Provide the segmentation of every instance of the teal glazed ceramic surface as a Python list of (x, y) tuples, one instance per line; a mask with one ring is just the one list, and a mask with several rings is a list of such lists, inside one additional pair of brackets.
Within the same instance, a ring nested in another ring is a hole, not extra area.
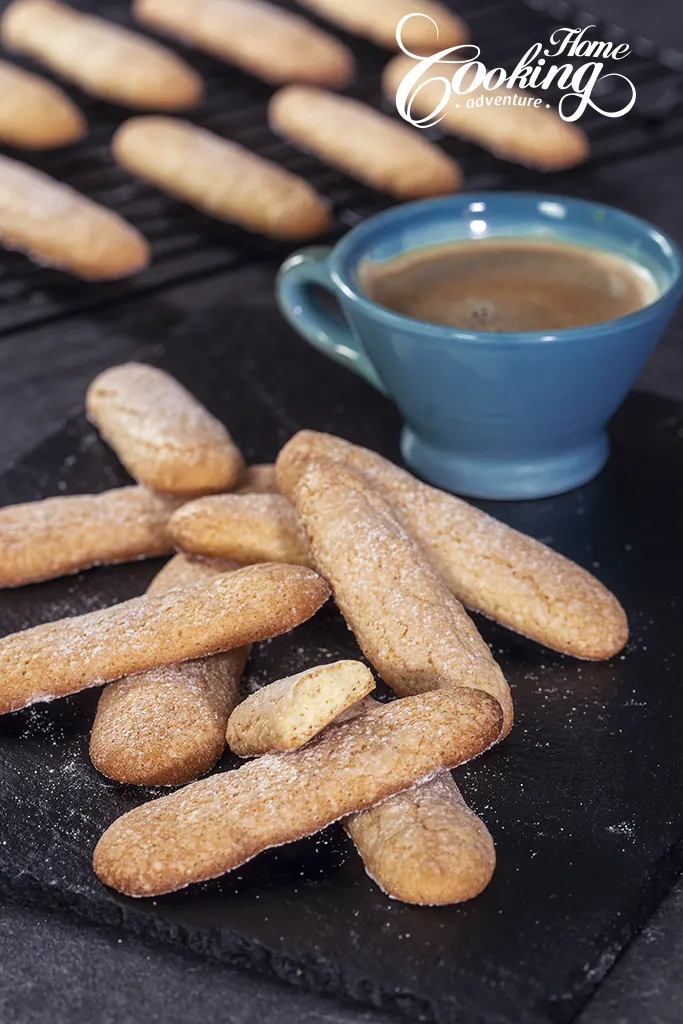
[[(277, 285), (279, 306), (287, 319), (314, 346), (354, 370), (395, 401), (406, 421), (401, 443), (405, 460), (420, 475), (443, 488), (474, 497), (501, 499), (535, 498), (559, 493), (583, 484), (599, 472), (608, 457), (607, 422), (627, 394), (663, 332), (683, 292), (682, 258), (674, 242), (647, 222), (604, 205), (556, 196), (522, 193), (461, 194), (404, 205), (368, 219), (345, 236), (333, 249), (314, 247), (298, 251), (282, 266)], [(659, 299), (633, 314), (599, 324), (554, 332), (485, 333), (464, 331), (414, 320), (375, 304), (361, 290), (356, 271), (363, 260), (384, 261), (415, 249), (455, 240), (497, 237), (559, 238), (632, 258), (652, 273), (660, 289)], [(346, 323), (336, 320), (316, 298), (312, 284), (331, 290), (338, 300)]]

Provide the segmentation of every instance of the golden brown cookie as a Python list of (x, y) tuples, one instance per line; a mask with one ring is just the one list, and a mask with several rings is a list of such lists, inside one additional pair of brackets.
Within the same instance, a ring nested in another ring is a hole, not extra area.
[(329, 596), (328, 587), (320, 577), (307, 568), (274, 564), (248, 567), (192, 587), (136, 598), (106, 609), (41, 625), (0, 639), (0, 713), (7, 713), (40, 701), (49, 700), (128, 675), (218, 653), (284, 633), (312, 616)]
[[(224, 751), (226, 726), (231, 713), (238, 703), (240, 681), (250, 649), (246, 646), (225, 653), (152, 670), (123, 678), (105, 687), (100, 698), (90, 741), (90, 756), (95, 767), (105, 775), (123, 783), (152, 786), (182, 785), (208, 772)], [(193, 559), (178, 555), (157, 575), (148, 589), (148, 594), (159, 594), (175, 588), (192, 586), (238, 568), (231, 563)]]
[(118, 563), (168, 554), (173, 550), (173, 542), (167, 528), (169, 516), (180, 505), (180, 499), (159, 495), (140, 487), (124, 487), (93, 495), (63, 496), (0, 508), (0, 587), (14, 587), (76, 573), (93, 566)]
[(176, 380), (162, 370), (141, 363), (126, 363), (106, 370), (94, 379), (87, 392), (86, 407), (88, 417), (115, 451), (130, 474), (145, 485), (158, 491), (189, 496), (228, 489), (239, 479), (244, 467), (242, 456), (223, 424), (213, 417), (199, 401)]
[[(450, 773), (445, 771), (429, 781), (405, 790), (369, 810), (347, 817), (343, 824), (365, 864), (368, 874), (384, 893), (399, 901), (424, 905), (442, 905), (464, 902), (480, 894), (491, 879), (496, 861), (493, 840), (483, 821), (469, 809)], [(336, 721), (348, 720), (372, 711), (376, 702), (369, 696), (342, 714)]]
[(169, 524), (174, 543), (179, 550), (205, 557), (227, 558), (244, 564), (277, 561), (293, 564), (311, 565), (311, 558), (306, 537), (295, 512), (290, 503), (280, 494), (228, 494), (199, 499), (183, 506)]
[(277, 92), (269, 104), (269, 122), (273, 131), (295, 145), (379, 191), (387, 192), (400, 199), (415, 199), (454, 192), (462, 187), (463, 176), (459, 164), (417, 130), (358, 101), (309, 86), (291, 85)]
[[(501, 158), (546, 171), (559, 171), (584, 162), (589, 156), (589, 142), (584, 132), (574, 124), (565, 122), (554, 108), (549, 108), (543, 99), (539, 106), (520, 104), (520, 100), (534, 100), (530, 93), (504, 87), (496, 90), (477, 89), (462, 95), (451, 94), (439, 123), (443, 130), (479, 145)], [(430, 117), (443, 100), (444, 84), (439, 80), (443, 75), (443, 66), (435, 65), (426, 70), (412, 95), (412, 117)], [(388, 100), (395, 104), (398, 87), (415, 63), (410, 57), (399, 55), (388, 64), (383, 75), (384, 92)], [(479, 99), (483, 105), (473, 106)]]
[(355, 62), (350, 50), (334, 37), (302, 18), (264, 0), (134, 0), (133, 12), (138, 21), (187, 44), (195, 46), (274, 85), (290, 81), (307, 81), (338, 87), (346, 85), (355, 73)]
[(0, 142), (14, 147), (33, 150), (48, 149), (67, 145), (81, 139), (87, 131), (87, 123), (84, 116), (78, 108), (58, 86), (44, 78), (27, 71), (4, 60), (0, 60)]
[(94, 96), (134, 108), (166, 110), (184, 110), (195, 106), (202, 100), (203, 84), (201, 77), (174, 52), (146, 37), (101, 18), (78, 11), (55, 0), (14, 0), (3, 14), (0, 24), (1, 40), (7, 48), (30, 56)]
[[(491, 879), (496, 862), (494, 842), (484, 823), (467, 806), (450, 773), (442, 773), (428, 782), (419, 784), (389, 798), (371, 809), (349, 816), (343, 823), (365, 864), (368, 874), (386, 894), (400, 901), (425, 905), (443, 905), (463, 902), (478, 896)], [(269, 704), (268, 725), (259, 731), (258, 753), (271, 753), (276, 751), (279, 733), (289, 713), (277, 700)], [(367, 696), (338, 714), (334, 722), (338, 724), (373, 712), (378, 703)], [(231, 724), (244, 711), (252, 698), (248, 698), (232, 715)], [(264, 692), (268, 695), (271, 687), (266, 687)]]
[(150, 262), (149, 246), (140, 233), (115, 213), (90, 200), (66, 185), (29, 166), (0, 155), (0, 242), (5, 248), (22, 252), (39, 264), (55, 267), (87, 280), (105, 280), (125, 277), (144, 269)]
[(470, 810), (449, 773), (442, 773), (432, 780), (403, 791), (375, 807), (346, 818), (344, 825), (362, 858), (369, 875), (387, 895), (403, 902), (424, 905), (443, 905), (463, 902), (478, 896), (488, 884), (495, 870), (496, 858), (493, 840), (483, 821)]
[[(336, 601), (363, 652), (383, 680), (401, 696), (451, 686), (466, 686), (484, 689), (498, 700), (504, 712), (504, 733), (508, 733), (513, 721), (513, 706), (509, 687), (497, 663), (461, 604), (448, 590), (397, 519), (388, 503), (367, 483), (363, 476), (342, 464), (328, 459), (308, 460), (292, 482), (292, 473), (277, 476), (295, 507), (307, 535), (315, 565), (330, 584)], [(287, 457), (292, 441), (281, 456), (284, 466), (292, 466)]]
[(187, 587), (200, 582), (207, 582), (222, 574), (235, 571), (241, 567), (239, 564), (221, 559), (207, 559), (179, 553), (169, 560), (154, 578), (147, 590), (147, 594), (151, 595), (165, 593), (172, 589)]
[(275, 466), (271, 464), (259, 464), (246, 467), (238, 485), (232, 493), (239, 494), (261, 494), (278, 493), (275, 475)]
[(600, 660), (611, 657), (622, 649), (628, 640), (628, 623), (623, 609), (613, 594), (588, 572), (540, 542), (513, 529), (458, 498), (423, 483), (375, 453), (329, 435), (305, 431), (298, 434), (282, 451), (277, 466), (280, 489), (287, 495), (295, 485), (298, 474), (310, 459), (324, 457), (341, 460), (357, 471), (390, 503), (405, 529), (411, 534), (449, 588), (464, 604), (515, 631), (553, 649), (579, 658)]
[(185, 784), (207, 773), (221, 756), (225, 748), (225, 733), (228, 717), (239, 701), (239, 686), (250, 648), (242, 647), (235, 650), (126, 677), (107, 686), (101, 695), (90, 741), (90, 757), (95, 767), (104, 775), (122, 783), (146, 786), (172, 786)]
[(268, 684), (249, 696), (235, 708), (228, 721), (227, 742), (233, 752), (244, 757), (296, 749), (302, 746), (319, 733), (342, 713), (369, 695), (375, 688), (374, 678), (367, 667), (356, 661), (340, 661), (335, 663), (312, 668), (293, 676)]
[(263, 756), (234, 771), (219, 774), (137, 808), (115, 821), (101, 838), (94, 852), (94, 869), (102, 882), (128, 895), (151, 896), (173, 891), (192, 883), (217, 877), (248, 861), (262, 851), (310, 835), (352, 812), (363, 810), (412, 785), (480, 754), (495, 741), (502, 727), (499, 704), (483, 692), (454, 687), (379, 706), (373, 713), (330, 727), (300, 750)]
[(182, 120), (165, 117), (138, 117), (125, 122), (113, 136), (113, 155), (122, 166), (172, 195), (221, 220), (236, 224), (247, 230), (282, 240), (294, 240), (316, 236), (330, 229), (332, 220), (327, 203), (307, 181), (237, 144)]
[[(299, 0), (299, 3), (351, 33), (368, 38), (378, 45), (390, 49), (397, 49), (397, 28), (403, 17), (420, 13), (423, 17), (412, 17), (404, 24), (401, 37), (405, 47), (413, 53), (429, 55), (440, 50), (466, 43), (470, 37), (466, 24), (444, 5), (433, 0), (350, 0)], [(438, 25), (438, 35), (435, 27), (433, 21)]]

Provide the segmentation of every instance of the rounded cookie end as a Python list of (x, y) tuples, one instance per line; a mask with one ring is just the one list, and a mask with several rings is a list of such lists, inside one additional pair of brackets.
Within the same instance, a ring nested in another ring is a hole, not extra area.
[(625, 610), (611, 594), (612, 599), (610, 608), (605, 610), (601, 620), (599, 630), (591, 630), (591, 635), (577, 637), (574, 643), (568, 646), (566, 653), (580, 659), (591, 661), (606, 661), (618, 655), (627, 645), (629, 638), (629, 625)]
[(460, 904), (476, 898), (487, 888), (494, 874), (496, 864), (495, 847), (489, 835), (487, 843), (454, 845), (450, 851), (441, 851), (441, 856), (427, 862), (421, 861), (417, 870), (411, 870), (410, 862), (390, 857), (382, 857), (373, 871), (366, 869), (369, 876), (387, 896), (404, 903), (422, 906), (443, 906)]

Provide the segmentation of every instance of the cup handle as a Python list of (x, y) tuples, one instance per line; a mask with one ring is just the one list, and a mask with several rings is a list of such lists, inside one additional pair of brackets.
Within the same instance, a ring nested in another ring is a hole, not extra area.
[(312, 294), (311, 285), (315, 284), (335, 295), (328, 264), (331, 248), (314, 246), (299, 251), (286, 260), (279, 272), (276, 284), (276, 295), (279, 307), (288, 322), (314, 347), (335, 361), (353, 370), (386, 396), (387, 391), (361, 345), (347, 325), (340, 323), (328, 313)]

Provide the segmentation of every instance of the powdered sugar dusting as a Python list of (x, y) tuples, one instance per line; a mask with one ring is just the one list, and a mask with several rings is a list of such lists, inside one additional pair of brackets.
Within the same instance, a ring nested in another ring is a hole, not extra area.
[[(376, 708), (373, 712), (330, 727), (305, 747), (292, 753), (265, 755), (239, 769), (194, 784), (166, 798), (143, 805), (116, 821), (102, 838), (95, 852), (95, 867), (100, 879), (128, 894), (145, 895), (161, 893), (216, 876), (242, 864), (262, 850), (311, 834), (349, 813), (366, 808), (439, 771), (475, 757), (496, 740), (500, 726), (500, 711), (490, 698), (470, 690), (455, 689), (429, 693)], [(291, 793), (297, 792), (296, 804), (292, 806)]]

